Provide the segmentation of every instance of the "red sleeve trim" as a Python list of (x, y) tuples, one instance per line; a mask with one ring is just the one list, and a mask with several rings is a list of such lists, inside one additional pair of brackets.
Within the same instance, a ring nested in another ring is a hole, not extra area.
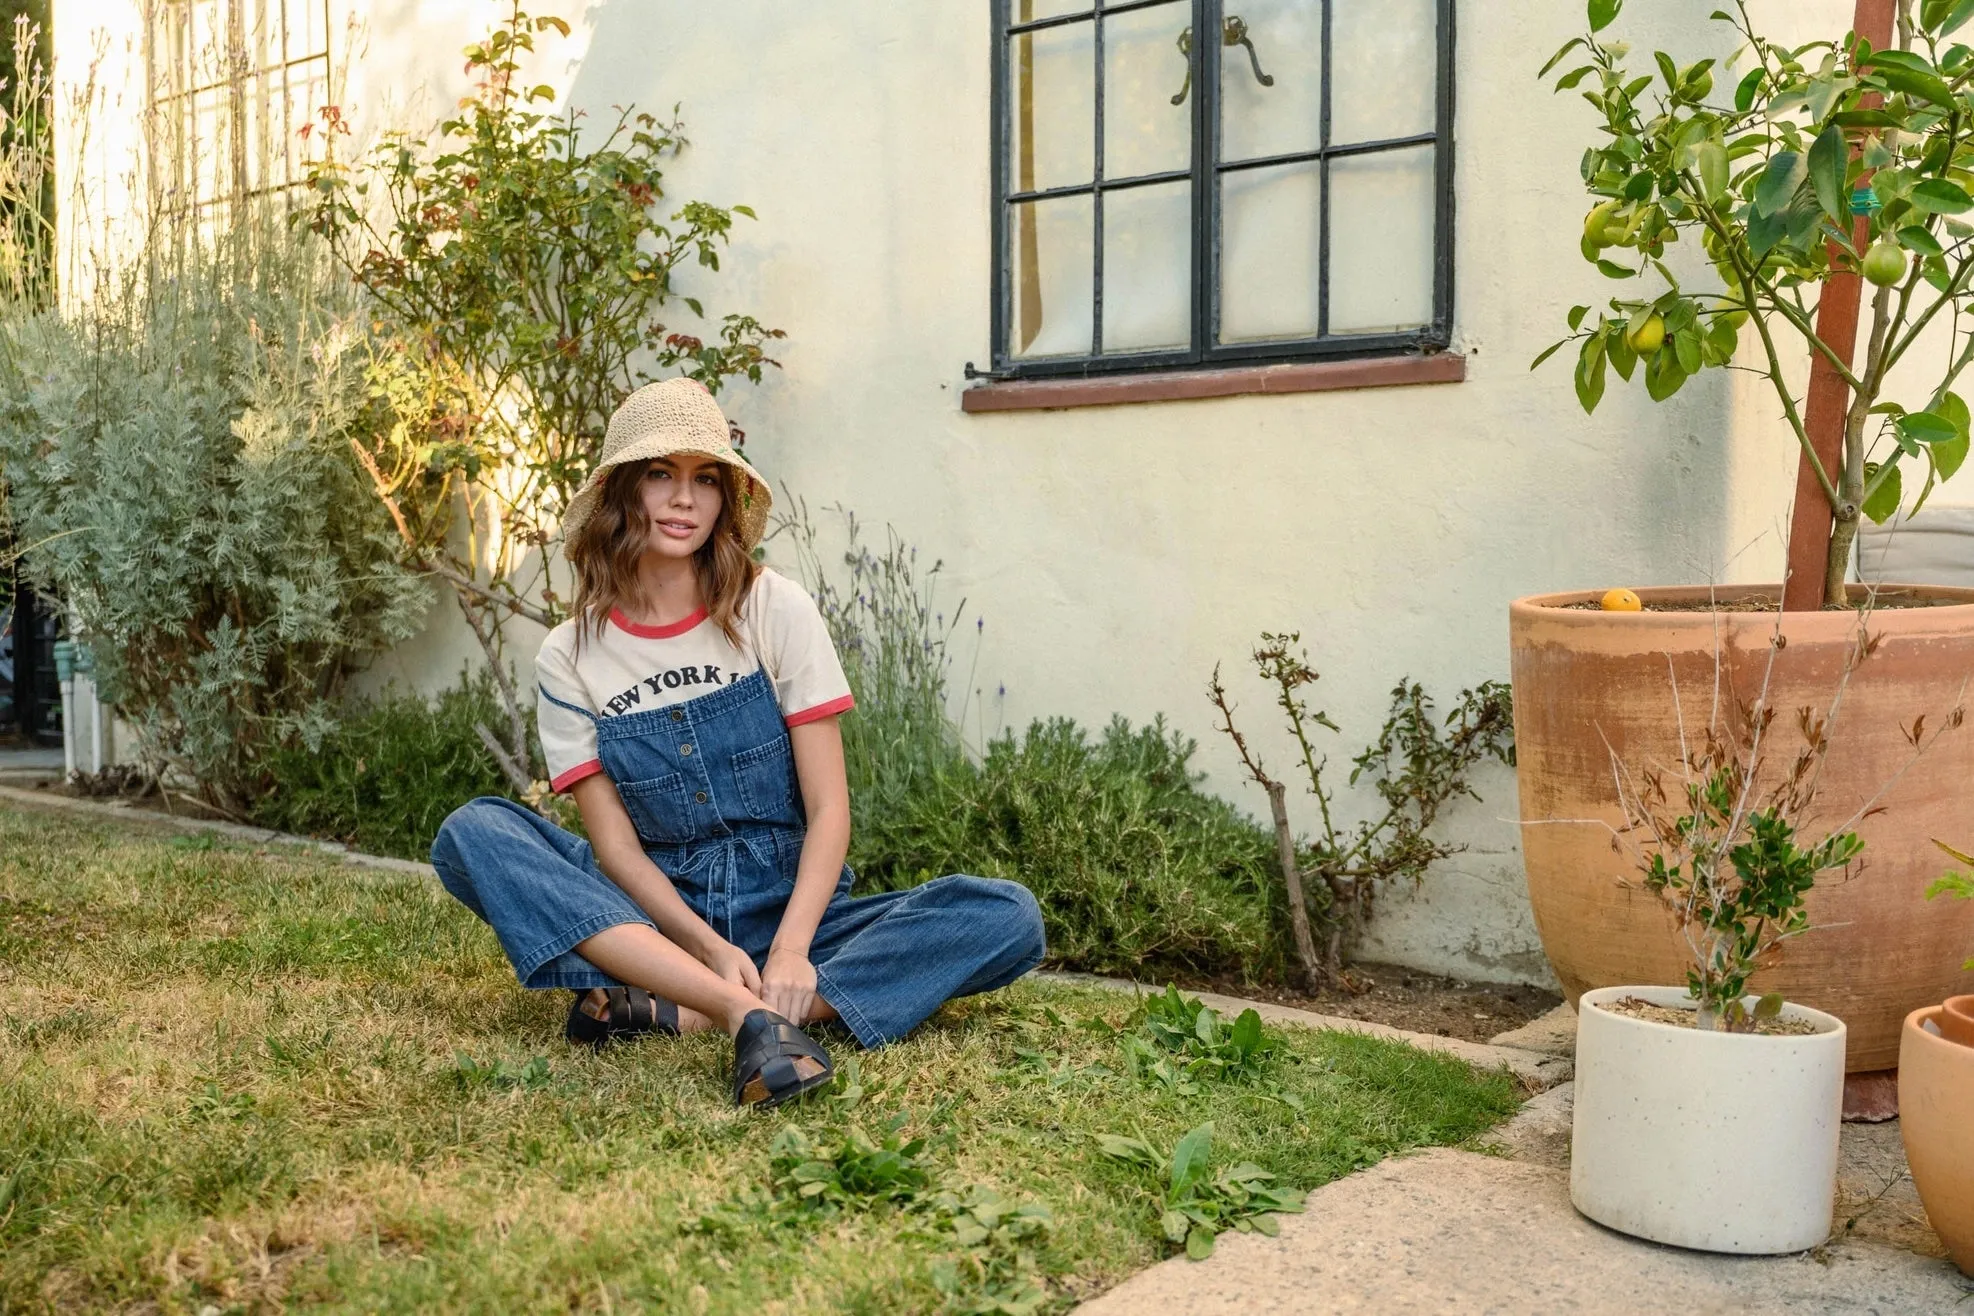
[(845, 712), (855, 707), (854, 697), (847, 694), (839, 698), (786, 716), (785, 721), (787, 726), (791, 728)]
[(552, 779), (551, 786), (553, 791), (560, 793), (579, 781), (603, 771), (603, 766), (599, 760), (592, 760), (568, 770)]

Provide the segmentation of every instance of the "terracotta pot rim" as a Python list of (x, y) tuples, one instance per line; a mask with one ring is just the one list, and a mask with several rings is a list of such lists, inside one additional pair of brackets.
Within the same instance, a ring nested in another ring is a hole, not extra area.
[(1619, 999), (1626, 995), (1636, 995), (1664, 1008), (1697, 1010), (1697, 1006), (1651, 999), (1650, 994), (1676, 993), (1685, 1001), (1691, 1001), (1683, 987), (1635, 985), (1592, 989), (1581, 994), (1577, 1004), (1579, 1012), (1587, 1006), (1626, 1025), (1664, 1031), (1700, 1040), (1697, 1045), (1739, 1044), (1753, 1040), (1765, 1044), (1826, 1044), (1834, 1036), (1841, 1044), (1847, 1037), (1846, 1025), (1841, 1018), (1808, 1006), (1785, 1000), (1783, 1010), (1790, 1017), (1807, 1020), (1817, 1026), (1818, 1031), (1811, 1034), (1781, 1034), (1735, 1033), (1691, 1029), (1629, 1015), (1605, 1008), (1604, 1001)]
[[(1571, 606), (1599, 601), (1605, 591), (1597, 588), (1526, 595), (1510, 601), (1510, 613), (1541, 612), (1548, 620), (1576, 619), (1603, 624), (1635, 625), (1671, 621), (1686, 625), (1694, 615), (1705, 615), (1709, 610), (1699, 605), (1709, 599), (1733, 601), (1750, 598), (1780, 599), (1781, 587), (1777, 582), (1724, 585), (1670, 585), (1637, 587), (1634, 591), (1643, 603), (1678, 604), (1690, 601), (1694, 607), (1673, 611), (1608, 612)], [(1923, 609), (1888, 610), (1875, 615), (1880, 619), (1912, 611), (1927, 616), (1974, 617), (1974, 588), (1921, 584), (1883, 583), (1876, 588), (1881, 595), (1957, 600)], [(1793, 622), (1817, 616), (1840, 618), (1848, 625), (1853, 614), (1835, 612), (1789, 614)], [(1729, 613), (1736, 618), (1773, 619), (1781, 613)], [(1862, 596), (1865, 587), (1854, 584), (1847, 588), (1853, 596)]]
[(1921, 1039), (1921, 1044), (1954, 1049), (1953, 1054), (1963, 1054), (1974, 1061), (1974, 1048), (1946, 1037), (1943, 1032), (1930, 1032), (1921, 1025), (1929, 1021), (1939, 1028), (1939, 1018), (1944, 1012), (1944, 1005), (1932, 1005), (1915, 1009), (1907, 1015), (1901, 1032)]

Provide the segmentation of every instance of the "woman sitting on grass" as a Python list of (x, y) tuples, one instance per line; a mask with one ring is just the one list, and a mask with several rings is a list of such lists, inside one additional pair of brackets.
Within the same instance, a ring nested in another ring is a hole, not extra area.
[(771, 505), (768, 487), (730, 445), (727, 419), (701, 384), (678, 378), (637, 389), (611, 417), (601, 459), (565, 517), (565, 551), (577, 572), (575, 615), (547, 635), (537, 660), (540, 735), (555, 790), (573, 793), (589, 843), (504, 798), (477, 798), (446, 819), (430, 856), (446, 889), (492, 927), (525, 987), (575, 989), (566, 1035), (592, 1045), (632, 1035), (723, 1028), (735, 1039), (734, 1101), (773, 1106), (831, 1080), (830, 1058), (799, 1026), (836, 1020), (868, 1048), (903, 1036), (950, 998), (1000, 988), (1034, 967), (1044, 955), (1042, 924), (1034, 897), (1016, 882), (951, 875), (907, 891), (852, 898), (846, 857), (851, 821), (838, 719), (854, 702), (819, 610), (801, 587), (752, 560)]

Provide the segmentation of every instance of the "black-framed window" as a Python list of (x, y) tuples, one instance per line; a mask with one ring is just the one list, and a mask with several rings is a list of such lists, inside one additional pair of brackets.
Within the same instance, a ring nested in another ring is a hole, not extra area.
[(996, 377), (1042, 377), (1425, 351), (1447, 346), (1452, 320), (1454, 0), (993, 0), (993, 366)]
[(311, 154), (310, 130), (320, 130), (319, 112), (330, 100), (332, 82), (330, 0), (153, 0), (146, 7), (145, 55), (150, 86), (149, 161), (154, 204), (162, 211), (196, 214), (206, 226), (219, 222), (226, 207), (249, 198), (293, 193), (306, 183)]

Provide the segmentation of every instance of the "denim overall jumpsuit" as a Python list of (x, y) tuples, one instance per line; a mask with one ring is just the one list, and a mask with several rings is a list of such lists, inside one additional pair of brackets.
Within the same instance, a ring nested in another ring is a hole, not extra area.
[[(720, 689), (668, 706), (603, 718), (556, 699), (596, 723), (598, 759), (616, 786), (646, 852), (692, 910), (762, 966), (793, 888), (806, 829), (790, 738), (768, 677), (759, 670)], [(1036, 966), (1045, 952), (1041, 916), (1031, 892), (1012, 881), (951, 874), (908, 890), (851, 898), (852, 871), (845, 866), (809, 949), (819, 992), (864, 1047), (899, 1039), (951, 998), (1001, 988)], [(598, 867), (588, 843), (510, 800), (482, 796), (447, 817), (430, 855), (444, 887), (493, 928), (524, 987), (585, 989), (620, 985), (575, 952), (574, 945), (610, 926), (652, 919)]]

